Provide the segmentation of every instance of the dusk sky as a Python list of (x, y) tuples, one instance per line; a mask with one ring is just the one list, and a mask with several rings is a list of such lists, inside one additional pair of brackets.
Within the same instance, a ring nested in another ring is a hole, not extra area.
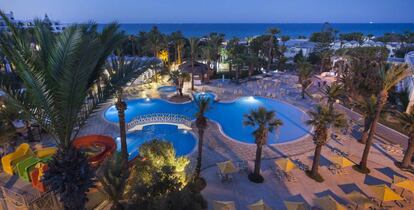
[(80, 22), (91, 20), (101, 23), (116, 21), (123, 23), (310, 23), (318, 23), (327, 21), (334, 23), (366, 23), (370, 21), (388, 23), (414, 23), (414, 0), (408, 0), (64, 0), (0, 0), (0, 8), (6, 12), (13, 11), (17, 19), (31, 19), (35, 17), (43, 17), (46, 12), (52, 19), (67, 23)]

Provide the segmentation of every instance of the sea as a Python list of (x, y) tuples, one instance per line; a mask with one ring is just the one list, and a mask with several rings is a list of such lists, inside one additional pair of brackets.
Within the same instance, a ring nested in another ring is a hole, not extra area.
[[(154, 26), (158, 27), (159, 30), (164, 33), (169, 34), (176, 31), (180, 31), (187, 37), (202, 37), (207, 35), (212, 32), (222, 33), (225, 34), (226, 40), (234, 37), (243, 38), (251, 37), (265, 33), (268, 28), (275, 27), (280, 29), (282, 35), (287, 35), (292, 38), (296, 38), (299, 36), (309, 37), (312, 33), (321, 31), (324, 25), (323, 23), (292, 23), (260, 24), (256, 23), (236, 24), (226, 24), (222, 23), (218, 24), (214, 23), (193, 24), (188, 23), (184, 24), (120, 24), (120, 27), (126, 34), (135, 35), (142, 31), (148, 32)], [(406, 31), (414, 32), (414, 23), (336, 23), (332, 23), (330, 26), (339, 31), (337, 33), (361, 32), (366, 35), (371, 34), (379, 37), (385, 33), (402, 33)], [(106, 24), (99, 24), (99, 28), (103, 28)]]

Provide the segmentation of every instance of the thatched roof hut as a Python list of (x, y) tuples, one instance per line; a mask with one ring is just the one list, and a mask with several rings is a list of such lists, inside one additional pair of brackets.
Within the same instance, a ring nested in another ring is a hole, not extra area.
[[(208, 66), (205, 64), (198, 62), (194, 62), (194, 74), (200, 75), (200, 76), (204, 75), (208, 73)], [(191, 73), (192, 73), (192, 67), (191, 62), (185, 62), (179, 66), (179, 69), (184, 72)]]

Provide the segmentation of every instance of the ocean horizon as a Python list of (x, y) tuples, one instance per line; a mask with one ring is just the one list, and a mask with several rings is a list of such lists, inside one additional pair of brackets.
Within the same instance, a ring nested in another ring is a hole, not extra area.
[[(323, 27), (324, 23), (120, 23), (120, 29), (126, 33), (126, 34), (135, 35), (142, 31), (148, 32), (153, 26), (157, 26), (160, 31), (167, 34), (177, 31), (181, 31), (186, 37), (201, 37), (207, 35), (212, 32), (222, 33), (225, 34), (227, 39), (234, 37), (242, 38), (251, 37), (265, 33), (268, 28), (273, 27), (279, 28), (281, 31), (281, 35), (287, 35), (292, 38), (296, 38), (299, 36), (304, 36), (309, 37), (312, 33), (320, 31)], [(406, 31), (414, 31), (414, 23), (331, 23), (330, 25), (340, 33), (361, 32), (366, 35), (371, 34), (376, 36), (380, 36), (386, 33), (402, 33)], [(101, 30), (106, 24), (98, 24), (98, 26)]]

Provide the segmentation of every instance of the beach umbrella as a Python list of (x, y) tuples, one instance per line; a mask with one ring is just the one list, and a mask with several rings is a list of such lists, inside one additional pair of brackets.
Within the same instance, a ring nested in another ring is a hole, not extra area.
[(374, 205), (374, 204), (371, 200), (361, 193), (356, 191), (352, 191), (352, 192), (346, 195), (347, 198), (356, 204), (356, 209), (358, 209), (358, 207), (363, 207), (361, 208), (366, 209)]
[(327, 195), (320, 198), (316, 198), (315, 201), (316, 205), (323, 209), (324, 210), (346, 210), (348, 209), (339, 203), (333, 198), (329, 195)]
[(236, 167), (234, 166), (233, 162), (229, 160), (230, 161), (220, 162), (222, 163), (217, 163), (217, 165), (219, 169), (222, 174), (227, 174), (234, 173), (238, 171)]
[(386, 185), (384, 184), (380, 184), (382, 185), (374, 185), (370, 186), (370, 188), (374, 195), (374, 197), (381, 201), (381, 207), (383, 202), (403, 200), (403, 198), (399, 195), (396, 193)]
[(285, 207), (286, 205), (287, 210), (307, 210), (307, 209), (304, 202), (298, 202), (288, 201), (284, 201)]
[(214, 201), (213, 204), (213, 209), (216, 210), (236, 210), (234, 201)]
[(414, 181), (398, 176), (394, 175), (393, 180), (393, 184), (398, 187), (403, 188), (403, 189), (400, 195), (402, 196), (405, 190), (407, 190), (414, 193)]
[(257, 202), (248, 206), (249, 209), (252, 210), (272, 210), (263, 200), (262, 198), (261, 200), (260, 200)]
[(342, 156), (336, 155), (335, 156), (331, 158), (331, 162), (338, 165), (342, 167), (347, 167), (355, 165), (354, 163), (347, 158)]
[(279, 167), (279, 168), (285, 172), (288, 172), (296, 168), (297, 168), (297, 167), (294, 162), (293, 162), (288, 158), (284, 158), (282, 159), (278, 159), (273, 162)]

